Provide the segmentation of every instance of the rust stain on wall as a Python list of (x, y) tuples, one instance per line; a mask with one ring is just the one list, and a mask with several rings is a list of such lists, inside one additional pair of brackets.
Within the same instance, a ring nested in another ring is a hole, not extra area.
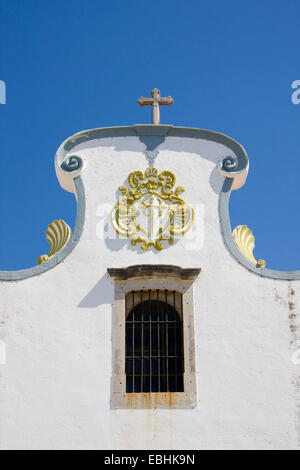
[(160, 407), (165, 408), (174, 408), (176, 405), (176, 393), (170, 392), (164, 393), (126, 393), (126, 408), (133, 408), (156, 409)]
[(174, 407), (174, 403), (175, 399), (174, 393), (168, 392), (167, 395), (167, 399), (169, 408), (173, 408)]
[(276, 288), (275, 291), (275, 300), (280, 303), (288, 309), (289, 317), (288, 315), (289, 321), (289, 327), (292, 334), (291, 344), (293, 345), (297, 339), (296, 337), (297, 329), (297, 317), (295, 299), (295, 295), (296, 293), (294, 287), (293, 289), (289, 283), (288, 287), (288, 291), (287, 296), (283, 296), (278, 293)]
[(296, 322), (297, 316), (295, 312), (295, 303), (294, 298), (295, 294), (295, 290), (289, 286), (289, 291), (288, 306), (290, 314), (289, 313), (290, 325), (290, 329), (293, 335), (292, 342), (293, 343), (295, 342), (297, 338), (295, 337), (297, 329)]
[(136, 408), (138, 400), (137, 394), (133, 393), (129, 393), (131, 394), (126, 394), (126, 407), (129, 408)]

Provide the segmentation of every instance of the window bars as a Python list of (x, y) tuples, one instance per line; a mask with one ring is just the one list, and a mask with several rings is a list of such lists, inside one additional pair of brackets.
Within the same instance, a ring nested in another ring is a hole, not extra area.
[(126, 393), (184, 392), (183, 384), (184, 364), (182, 308), (182, 295), (174, 291), (144, 290), (127, 294), (126, 301), (127, 308), (126, 331)]

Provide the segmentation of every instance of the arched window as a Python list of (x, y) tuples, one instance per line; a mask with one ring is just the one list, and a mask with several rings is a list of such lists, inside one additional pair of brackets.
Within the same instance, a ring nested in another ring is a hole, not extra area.
[(179, 312), (181, 308), (181, 295), (174, 291), (148, 291), (130, 292), (127, 296), (126, 343), (126, 393), (184, 392), (184, 380), (183, 382), (184, 368), (183, 333), (182, 319)]

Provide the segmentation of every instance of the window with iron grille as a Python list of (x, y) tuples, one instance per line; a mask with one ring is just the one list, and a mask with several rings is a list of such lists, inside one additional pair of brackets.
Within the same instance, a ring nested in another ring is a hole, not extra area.
[(182, 295), (175, 291), (162, 290), (133, 291), (126, 295), (126, 363), (126, 393), (133, 393), (184, 392), (184, 362), (182, 308)]

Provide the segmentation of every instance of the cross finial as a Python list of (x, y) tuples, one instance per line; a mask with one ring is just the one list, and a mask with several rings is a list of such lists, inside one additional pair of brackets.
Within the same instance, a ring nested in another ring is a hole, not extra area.
[(170, 106), (172, 105), (174, 101), (172, 97), (165, 97), (165, 98), (160, 96), (160, 92), (161, 91), (156, 88), (154, 88), (151, 92), (152, 98), (148, 98), (142, 97), (137, 101), (141, 105), (139, 106), (144, 106), (151, 105), (152, 107), (152, 124), (160, 124), (160, 105), (166, 105)]

